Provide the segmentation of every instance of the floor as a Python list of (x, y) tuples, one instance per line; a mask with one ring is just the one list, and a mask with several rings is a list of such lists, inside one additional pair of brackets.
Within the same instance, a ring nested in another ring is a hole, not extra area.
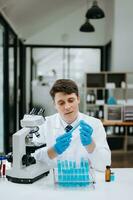
[(116, 168), (133, 168), (133, 152), (123, 153), (125, 152), (121, 153), (115, 153), (117, 152), (113, 153), (112, 151), (112, 162), (111, 167)]

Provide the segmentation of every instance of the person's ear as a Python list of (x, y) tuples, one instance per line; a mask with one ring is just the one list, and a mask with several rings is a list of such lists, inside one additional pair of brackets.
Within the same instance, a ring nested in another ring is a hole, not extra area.
[(78, 96), (77, 99), (78, 99), (78, 103), (80, 103), (80, 96)]

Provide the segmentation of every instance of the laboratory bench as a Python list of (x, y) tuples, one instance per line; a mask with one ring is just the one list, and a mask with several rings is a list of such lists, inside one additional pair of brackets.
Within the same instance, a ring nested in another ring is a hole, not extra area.
[(32, 184), (19, 184), (10, 182), (5, 178), (0, 178), (0, 199), (3, 200), (7, 200), (11, 199), (16, 200), (27, 200), (31, 199), (34, 200), (38, 199), (57, 200), (74, 200), (74, 199), (78, 200), (82, 199), (87, 200), (108, 200), (119, 199), (123, 200), (128, 199), (128, 200), (133, 199), (132, 195), (133, 191), (133, 168), (115, 168), (111, 170), (115, 173), (115, 181), (111, 182), (105, 182), (104, 173), (98, 172), (95, 173), (95, 177), (96, 181), (94, 188), (88, 189), (90, 188), (67, 188), (55, 187), (54, 182), (52, 170), (48, 176), (41, 179), (37, 181)]

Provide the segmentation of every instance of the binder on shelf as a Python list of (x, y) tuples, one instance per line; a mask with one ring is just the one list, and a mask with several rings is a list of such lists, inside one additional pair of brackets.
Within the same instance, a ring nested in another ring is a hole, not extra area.
[(124, 106), (123, 119), (125, 121), (133, 121), (133, 105), (126, 105)]
[(123, 106), (121, 105), (105, 105), (104, 110), (104, 116), (105, 120), (118, 121), (122, 122), (123, 120)]

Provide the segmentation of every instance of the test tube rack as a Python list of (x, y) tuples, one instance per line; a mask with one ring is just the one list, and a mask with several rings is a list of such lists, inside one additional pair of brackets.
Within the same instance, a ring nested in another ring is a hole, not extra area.
[(90, 173), (90, 168), (88, 160), (81, 159), (80, 163), (76, 163), (76, 161), (72, 161), (64, 160), (66, 161), (58, 160), (57, 163), (57, 168), (54, 169), (54, 174), (55, 184), (58, 184), (59, 186), (68, 187), (83, 187), (88, 186), (93, 183), (94, 183), (94, 179), (93, 178), (92, 173)]

